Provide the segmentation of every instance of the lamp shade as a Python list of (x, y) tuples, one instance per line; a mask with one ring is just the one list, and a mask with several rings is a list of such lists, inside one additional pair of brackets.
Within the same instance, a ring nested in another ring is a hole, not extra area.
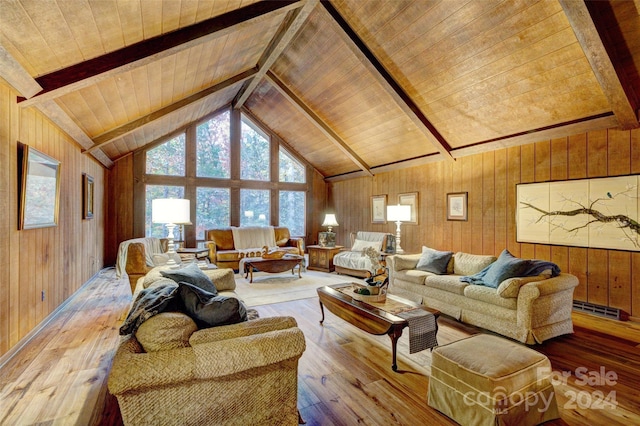
[(170, 223), (175, 224), (185, 224), (190, 222), (190, 203), (188, 199), (152, 199), (152, 223), (161, 223), (166, 224)]
[(335, 214), (326, 214), (325, 217), (323, 224), (320, 226), (328, 226), (332, 227), (335, 226), (339, 226), (336, 219)]
[(388, 205), (387, 208), (387, 220), (394, 222), (400, 221), (401, 222), (405, 222), (410, 221), (411, 217), (411, 206), (407, 205)]

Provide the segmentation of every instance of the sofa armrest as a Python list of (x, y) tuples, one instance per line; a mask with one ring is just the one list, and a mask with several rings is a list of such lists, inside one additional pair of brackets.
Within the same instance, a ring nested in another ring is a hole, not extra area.
[(305, 338), (302, 332), (298, 327), (281, 330), (277, 330), (259, 334), (240, 337), (222, 341), (199, 344), (192, 347), (195, 355), (194, 373), (197, 379), (212, 379), (236, 374), (248, 370), (265, 367), (286, 361), (299, 359), (306, 348)]
[(214, 327), (198, 330), (191, 335), (189, 342), (191, 346), (252, 335), (295, 327), (297, 327), (297, 323), (293, 317), (268, 317), (224, 326)]
[(298, 254), (300, 255), (304, 255), (305, 249), (305, 241), (304, 237), (291, 237), (287, 242), (285, 246), (288, 247), (294, 247), (298, 249)]
[(215, 242), (209, 241), (204, 242), (204, 247), (208, 248), (209, 252), (208, 256), (211, 263), (216, 264), (217, 262), (217, 246)]

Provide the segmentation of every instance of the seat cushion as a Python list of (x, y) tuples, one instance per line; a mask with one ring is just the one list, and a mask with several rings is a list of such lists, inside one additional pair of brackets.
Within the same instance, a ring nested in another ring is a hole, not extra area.
[(460, 281), (460, 277), (455, 275), (432, 275), (427, 277), (425, 281), (425, 286), (439, 289), (453, 293), (457, 294), (464, 295), (464, 290), (469, 284)]
[(517, 310), (517, 298), (505, 298), (500, 296), (494, 288), (476, 285), (468, 285), (464, 290), (464, 294), (467, 298), (481, 301), (514, 310)]
[(415, 284), (424, 285), (425, 281), (429, 277), (434, 276), (434, 274), (430, 272), (423, 271), (412, 269), (408, 270), (397, 271), (395, 274), (395, 279), (404, 281)]

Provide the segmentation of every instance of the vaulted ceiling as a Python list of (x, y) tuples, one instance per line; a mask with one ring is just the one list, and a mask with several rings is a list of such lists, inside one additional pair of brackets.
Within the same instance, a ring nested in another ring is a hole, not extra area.
[(610, 127), (637, 128), (640, 93), (640, 0), (584, 2), (577, 0), (337, 0), (327, 1), (177, 0), (153, 1), (61, 0), (39, 1), (5, 0), (0, 3), (0, 75), (20, 93), (19, 106), (38, 108), (105, 166), (225, 107), (246, 109), (331, 181), (442, 160), (447, 161), (484, 151)]

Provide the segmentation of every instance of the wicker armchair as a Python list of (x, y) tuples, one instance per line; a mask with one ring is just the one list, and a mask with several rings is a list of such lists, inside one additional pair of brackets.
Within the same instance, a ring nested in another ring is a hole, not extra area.
[(275, 317), (254, 320), (237, 324), (198, 330), (191, 335), (187, 347), (146, 353), (134, 335), (123, 340), (115, 356), (108, 383), (109, 391), (117, 397), (124, 423), (131, 425), (233, 425), (297, 425), (297, 370), (298, 360), (306, 348), (304, 336), (292, 317)]

